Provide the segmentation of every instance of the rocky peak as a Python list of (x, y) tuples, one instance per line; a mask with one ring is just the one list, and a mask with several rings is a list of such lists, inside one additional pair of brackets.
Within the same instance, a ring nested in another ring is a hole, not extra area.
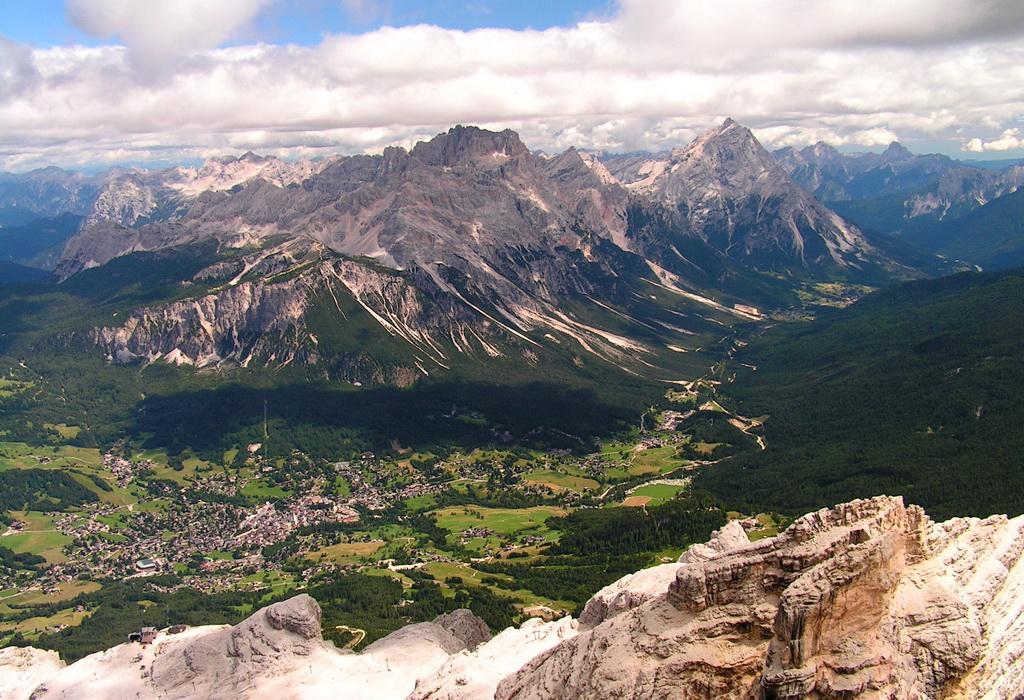
[(680, 224), (726, 255), (766, 269), (807, 269), (848, 268), (898, 269), (897, 265), (867, 241), (859, 230), (828, 209), (795, 183), (781, 163), (762, 146), (750, 130), (728, 118), (722, 125), (703, 134), (686, 147), (674, 150), (668, 163), (653, 171), (646, 181), (630, 185), (631, 189), (648, 193), (669, 208), (677, 218), (686, 220)]
[(600, 159), (588, 152), (571, 149), (592, 174), (603, 184), (608, 185), (616, 185), (621, 184)]
[(514, 131), (507, 129), (498, 133), (473, 126), (458, 125), (426, 142), (420, 142), (412, 149), (412, 156), (430, 165), (449, 167), (466, 164), (471, 164), (485, 168), (501, 166), (510, 159), (530, 155), (529, 150)]
[(911, 160), (915, 158), (914, 154), (901, 144), (893, 140), (889, 145), (882, 153), (882, 159), (886, 162), (899, 162)]
[(439, 616), (432, 622), (440, 626), (449, 632), (463, 644), (465, 648), (470, 650), (474, 649), (491, 638), (491, 633), (485, 622), (467, 609), (459, 609)]
[(557, 182), (568, 183), (574, 183), (578, 186), (619, 184), (617, 180), (599, 160), (590, 154), (571, 147), (560, 154), (544, 161), (542, 166), (547, 175)]
[[(791, 146), (786, 146), (773, 151), (772, 155), (781, 162), (790, 163), (794, 167), (805, 164), (806, 158), (803, 152)], [(806, 147), (805, 150), (811, 147)]]
[(706, 132), (687, 146), (672, 152), (670, 171), (691, 181), (697, 180), (699, 184), (712, 184), (749, 189), (753, 181), (771, 172), (774, 178), (789, 179), (767, 150), (766, 151), (750, 130), (731, 119), (727, 119), (720, 127)]
[(831, 161), (843, 158), (840, 152), (834, 147), (819, 140), (818, 142), (810, 146), (804, 148), (801, 152), (806, 157), (815, 159), (821, 161)]
[(251, 150), (248, 150), (238, 158), (238, 161), (246, 162), (261, 163), (273, 158), (271, 157), (258, 155)]
[(1024, 690), (1024, 597), (1024, 518), (957, 519), (936, 525), (916, 506), (905, 506), (901, 498), (882, 496), (843, 504), (803, 516), (777, 537), (746, 543), (723, 529), (694, 561), (678, 565), (666, 594), (638, 596), (630, 609), (598, 619), (600, 623), (536, 659), (501, 683), (495, 696), (502, 700), (560, 697), (587, 697), (852, 698), (1020, 697)]
[(264, 609), (265, 619), (272, 629), (281, 630), (295, 634), (305, 639), (321, 639), (321, 609), (315, 600), (308, 595), (302, 594)]

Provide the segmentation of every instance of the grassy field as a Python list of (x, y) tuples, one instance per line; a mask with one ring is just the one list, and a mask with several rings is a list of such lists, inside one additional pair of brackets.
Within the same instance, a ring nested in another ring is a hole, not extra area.
[(214, 550), (203, 554), (208, 559), (225, 561), (234, 559), (233, 553), (229, 551), (219, 550)]
[(180, 472), (171, 468), (166, 461), (160, 461), (155, 458), (151, 469), (153, 473), (151, 478), (171, 481), (176, 483), (180, 486), (187, 486), (193, 482), (196, 476), (196, 463), (192, 460), (183, 460), (183, 468)]
[(607, 458), (627, 460), (634, 445), (630, 443), (620, 442), (608, 442), (601, 445), (600, 453)]
[(248, 482), (238, 491), (242, 495), (258, 499), (275, 500), (283, 499), (289, 497), (291, 493), (262, 479)]
[(131, 508), (136, 512), (149, 512), (166, 511), (170, 505), (170, 501), (166, 499), (149, 498), (149, 499), (136, 504)]
[(489, 508), (473, 506), (459, 506), (434, 511), (430, 514), (434, 516), (439, 526), (451, 531), (450, 542), (458, 541), (461, 532), (471, 528), (486, 528), (492, 531), (492, 535), (475, 537), (465, 540), (464, 546), (469, 550), (482, 554), (493, 554), (510, 541), (526, 535), (543, 537), (553, 541), (559, 534), (546, 528), (543, 523), (550, 517), (564, 515), (566, 510), (549, 506), (518, 509)]
[(126, 516), (122, 513), (114, 513), (116, 514), (96, 516), (96, 520), (105, 524), (113, 530), (116, 531), (124, 528), (126, 524)]
[(37, 637), (41, 633), (50, 631), (57, 625), (77, 626), (90, 614), (87, 610), (79, 611), (69, 608), (60, 611), (53, 615), (42, 617), (34, 617), (18, 622), (0, 622), (0, 634), (19, 632), (30, 639)]
[(18, 553), (30, 553), (42, 556), (50, 563), (62, 563), (67, 560), (62, 551), (63, 546), (70, 543), (73, 539), (55, 530), (52, 515), (36, 512), (12, 511), (11, 515), (15, 518), (26, 523), (25, 529), (18, 533), (0, 537), (0, 544)]
[(641, 499), (645, 499), (643, 505), (650, 504), (655, 505), (671, 499), (677, 495), (680, 491), (686, 490), (687, 486), (664, 484), (649, 484), (638, 488), (631, 494), (630, 498)]
[(404, 504), (407, 509), (414, 512), (420, 512), (432, 509), (437, 505), (437, 500), (436, 496), (429, 494), (413, 497), (404, 500)]
[(80, 426), (72, 426), (62, 423), (57, 424), (49, 423), (44, 423), (43, 427), (56, 433), (63, 439), (73, 439), (77, 437), (81, 431)]
[(60, 469), (72, 467), (81, 469), (84, 471), (102, 471), (102, 457), (98, 449), (69, 446), (35, 446), (20, 442), (0, 442), (0, 469), (24, 468), (43, 469)]
[(502, 574), (493, 574), (479, 572), (468, 565), (449, 562), (430, 562), (422, 569), (436, 578), (446, 595), (455, 595), (445, 580), (449, 578), (460, 578), (463, 586), (470, 587), (485, 587), (501, 597), (512, 598), (519, 608), (541, 605), (555, 609), (570, 610), (573, 606), (571, 602), (553, 600), (540, 596), (526, 589), (520, 589), (513, 591), (497, 586), (483, 583), (483, 578), (492, 578), (504, 580), (510, 580), (509, 576)]
[[(118, 486), (115, 479), (111, 473), (104, 471), (81, 469), (76, 467), (70, 474), (76, 481), (94, 493), (101, 502), (117, 506), (135, 505), (138, 501), (137, 488), (131, 484), (126, 488)], [(101, 479), (110, 486), (110, 490), (99, 488), (91, 477)], [(89, 473), (88, 477), (85, 472)]]
[(296, 583), (293, 577), (288, 573), (276, 570), (269, 570), (245, 576), (241, 580), (242, 584), (261, 588), (267, 590), (267, 594), (266, 598), (282, 593), (295, 587)]
[(762, 513), (755, 516), (761, 528), (748, 533), (748, 538), (752, 541), (776, 536), (779, 532), (779, 524), (773, 516), (769, 514)]
[(340, 563), (358, 563), (366, 557), (370, 557), (380, 550), (385, 544), (383, 540), (375, 540), (367, 542), (352, 542), (335, 544), (308, 553), (306, 557), (313, 561), (330, 561)]
[(711, 443), (698, 441), (698, 442), (691, 443), (691, 447), (700, 454), (706, 456), (710, 456), (716, 448), (720, 446), (723, 443)]
[(598, 489), (600, 485), (597, 481), (589, 478), (552, 470), (539, 470), (525, 474), (522, 479), (527, 482), (549, 486), (555, 490), (569, 490), (579, 492)]
[(471, 506), (457, 506), (431, 512), (439, 526), (458, 533), (473, 527), (485, 527), (499, 534), (507, 535), (528, 530), (546, 530), (543, 525), (544, 521), (553, 516), (563, 516), (567, 511), (556, 507), (544, 506), (516, 509), (491, 508)]
[(31, 382), (26, 382), (4, 378), (0, 378), (0, 398), (5, 398), (13, 396), (32, 386)]
[(635, 453), (628, 471), (631, 476), (640, 476), (650, 474), (663, 474), (668, 473), (688, 464), (687, 460), (677, 457), (677, 448), (670, 446), (642, 450)]
[(47, 594), (40, 590), (30, 590), (20, 593), (15, 590), (7, 591), (0, 593), (0, 614), (9, 614), (14, 611), (7, 603), (32, 606), (53, 604), (72, 599), (81, 594), (93, 592), (100, 589), (100, 584), (90, 581), (71, 581), (60, 583), (57, 592)]
[[(25, 469), (58, 470), (69, 474), (80, 484), (95, 494), (100, 501), (114, 505), (124, 505), (136, 503), (138, 499), (131, 487), (127, 489), (118, 487), (112, 474), (102, 466), (102, 457), (99, 449), (68, 446), (35, 446), (19, 442), (0, 442), (0, 471), (10, 469)], [(110, 491), (98, 487), (93, 479), (101, 479), (111, 487)]]

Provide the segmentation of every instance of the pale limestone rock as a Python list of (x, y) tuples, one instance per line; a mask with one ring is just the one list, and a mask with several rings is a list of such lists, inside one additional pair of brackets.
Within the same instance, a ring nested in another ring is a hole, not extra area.
[(848, 503), (804, 516), (778, 537), (715, 551), (713, 546), (698, 551), (693, 562), (680, 566), (665, 593), (614, 616), (539, 656), (500, 684), (496, 695), (500, 700), (561, 697), (598, 698), (939, 698), (1021, 698), (1024, 687), (1024, 518), (959, 519), (936, 525), (918, 507), (905, 507), (900, 498), (880, 497)]
[(96, 697), (175, 698), (194, 697), (280, 700), (337, 697), (430, 700), (558, 698), (844, 698), (889, 699), (957, 698), (987, 700), (1024, 697), (1024, 517), (959, 518), (935, 525), (918, 507), (905, 507), (899, 498), (881, 497), (848, 503), (804, 516), (778, 537), (750, 543), (741, 541), (736, 527), (728, 526), (683, 561), (634, 574), (606, 588), (589, 602), (585, 614), (592, 627), (567, 618), (547, 624), (535, 619), (486, 641), (482, 622), (464, 611), (405, 628), (356, 654), (340, 652), (319, 638), (319, 607), (305, 595), (259, 612), (234, 628), (195, 628), (176, 636), (163, 634), (148, 648), (125, 644), (51, 673), (9, 659), (44, 653), (33, 650), (0, 650), (0, 691), (16, 687), (23, 696), (41, 682), (35, 697), (73, 700)]
[(51, 676), (66, 666), (60, 659), (57, 652), (31, 648), (10, 647), (0, 649), (0, 700), (25, 700), (31, 696), (33, 692)]
[(537, 618), (530, 618), (518, 628), (508, 628), (473, 651), (467, 651), (452, 656), (438, 670), (419, 679), (409, 700), (491, 700), (500, 681), (537, 655), (577, 634), (578, 624), (572, 618), (567, 617), (551, 622), (544, 622)]
[(748, 537), (738, 521), (731, 521), (713, 534), (707, 543), (693, 545), (680, 556), (679, 563), (670, 563), (648, 568), (626, 576), (610, 584), (594, 595), (586, 604), (579, 618), (581, 628), (589, 629), (620, 613), (634, 608), (657, 596), (665, 594), (669, 584), (674, 580), (679, 569), (686, 564), (695, 564), (750, 544)]
[[(321, 637), (321, 609), (309, 595), (300, 595), (260, 610), (236, 626), (196, 627), (176, 636), (162, 632), (151, 645), (124, 644), (88, 657), (58, 671), (42, 675), (43, 689), (32, 696), (38, 700), (90, 700), (94, 698), (136, 698), (140, 700), (171, 700), (201, 697), (206, 699), (299, 700), (342, 697), (363, 698), (403, 698), (414, 690), (417, 678), (440, 667), (453, 654), (467, 650), (467, 645), (480, 640), (482, 620), (463, 610), (439, 617), (436, 621), (411, 625), (374, 643), (360, 654), (340, 651)], [(36, 686), (41, 678), (12, 671), (19, 687)], [(51, 653), (27, 650), (39, 654)]]
[(696, 544), (687, 549), (679, 558), (679, 562), (689, 564), (695, 564), (718, 556), (723, 553), (744, 547), (750, 544), (745, 531), (738, 521), (731, 521), (713, 533), (708, 543)]
[(642, 570), (624, 577), (610, 584), (596, 593), (586, 604), (578, 619), (581, 629), (590, 629), (619, 614), (637, 607), (655, 597), (664, 595), (668, 586), (675, 578), (677, 571), (684, 565), (679, 563), (668, 563)]

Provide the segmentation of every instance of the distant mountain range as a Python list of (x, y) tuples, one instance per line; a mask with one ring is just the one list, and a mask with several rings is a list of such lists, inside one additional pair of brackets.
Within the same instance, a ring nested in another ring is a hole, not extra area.
[[(50, 169), (0, 177), (0, 260), (48, 268), (77, 288), (131, 281), (142, 268), (174, 270), (164, 294), (147, 294), (145, 304), (121, 303), (80, 330), (114, 362), (167, 362), (204, 367), (223, 363), (314, 366), (348, 381), (402, 384), (452, 368), (461, 356), (534, 365), (549, 360), (579, 368), (591, 357), (627, 373), (670, 379), (722, 327), (799, 303), (798, 288), (823, 282), (876, 284), (942, 273), (956, 268), (906, 243), (948, 255), (957, 248), (886, 226), (851, 205), (900, 196), (904, 220), (948, 221), (954, 212), (985, 211), (982, 201), (1012, 192), (1024, 168), (980, 169), (939, 156), (914, 156), (895, 143), (884, 153), (847, 156), (821, 145), (770, 154), (744, 126), (730, 120), (667, 154), (598, 157), (572, 149), (553, 157), (531, 152), (513, 131), (493, 132), (461, 125), (407, 150), (291, 163), (250, 153), (162, 171), (116, 170), (90, 177)], [(1015, 246), (1013, 230), (1000, 234), (1000, 251)]]
[[(822, 142), (799, 150), (789, 147), (773, 152), (774, 160), (787, 172), (794, 183), (848, 221), (855, 223), (862, 231), (893, 235), (921, 250), (988, 268), (1005, 268), (1024, 263), (1024, 222), (1009, 215), (1009, 206), (1001, 205), (965, 220), (968, 215), (1018, 191), (1024, 183), (1024, 165), (1017, 161), (960, 161), (941, 155), (916, 155), (895, 141), (881, 153), (843, 153)], [(673, 163), (679, 152), (651, 154), (602, 155), (602, 161), (625, 186), (636, 191), (648, 191)], [(999, 231), (999, 241), (991, 241), (990, 226)]]
[(789, 147), (774, 153), (795, 180), (833, 208), (865, 229), (895, 235), (924, 250), (951, 258), (958, 258), (985, 268), (1006, 268), (1024, 264), (1024, 222), (1017, 207), (1005, 202), (1024, 185), (1024, 165), (1012, 160), (994, 168), (991, 164), (962, 162), (939, 155), (916, 156), (895, 142), (882, 153), (845, 155), (828, 146), (820, 143), (798, 151)]

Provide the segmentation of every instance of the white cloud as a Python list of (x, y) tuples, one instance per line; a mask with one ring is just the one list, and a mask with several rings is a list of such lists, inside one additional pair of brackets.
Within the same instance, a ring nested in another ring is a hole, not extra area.
[(118, 38), (130, 49), (132, 57), (147, 74), (160, 69), (176, 59), (193, 51), (211, 49), (232, 37), (250, 22), (261, 9), (269, 4), (270, 0), (176, 0), (151, 2), (136, 0), (67, 0), (67, 11), (71, 20), (83, 30), (101, 39)]
[(124, 46), (35, 48), (0, 41), (0, 168), (21, 169), (51, 163), (70, 165), (186, 159), (250, 148), (286, 156), (376, 150), (393, 143), (407, 144), (461, 122), (517, 129), (529, 146), (554, 151), (571, 145), (604, 150), (665, 149), (680, 145), (728, 115), (750, 125), (768, 146), (800, 146), (819, 141), (873, 148), (897, 139), (950, 143), (949, 151), (961, 147), (966, 134), (977, 136), (979, 149), (1005, 140), (997, 135), (1024, 115), (1023, 3), (988, 0), (861, 0), (854, 5), (844, 0), (732, 0), (726, 3), (667, 0), (623, 0), (618, 15), (546, 31), (487, 29), (466, 32), (422, 25), (327, 37), (315, 47), (261, 44), (216, 49), (228, 37), (239, 35), (265, 0), (179, 0), (171, 4), (73, 0), (79, 23), (99, 36), (117, 36)]
[(1001, 152), (1016, 149), (1024, 149), (1024, 138), (1021, 134), (1021, 130), (1017, 128), (1011, 128), (1006, 130), (997, 138), (987, 142), (977, 137), (972, 138), (963, 145), (962, 150), (977, 153), (991, 151)]
[(19, 94), (32, 87), (37, 83), (39, 76), (34, 66), (32, 53), (29, 48), (8, 40), (0, 35), (0, 102), (12, 99)]

